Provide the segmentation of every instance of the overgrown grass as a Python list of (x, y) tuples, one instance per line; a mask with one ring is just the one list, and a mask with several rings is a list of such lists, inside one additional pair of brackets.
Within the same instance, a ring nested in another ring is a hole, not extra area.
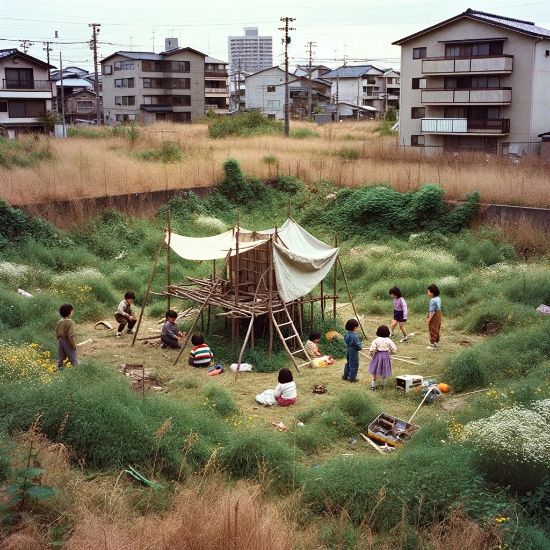
[(277, 134), (282, 133), (283, 127), (282, 122), (270, 119), (262, 115), (260, 111), (253, 111), (234, 114), (230, 116), (217, 116), (209, 118), (209, 124), (208, 129), (210, 137), (215, 138), (226, 138), (230, 136), (235, 136), (248, 137), (266, 134)]
[(142, 160), (147, 161), (169, 163), (173, 163), (181, 161), (184, 156), (183, 150), (181, 148), (177, 143), (170, 141), (163, 141), (159, 147), (160, 148), (140, 151), (135, 153), (136, 157)]
[(51, 160), (53, 156), (49, 141), (41, 141), (31, 136), (16, 140), (14, 140), (0, 137), (0, 167), (7, 169), (15, 167), (28, 168), (34, 166), (42, 161)]

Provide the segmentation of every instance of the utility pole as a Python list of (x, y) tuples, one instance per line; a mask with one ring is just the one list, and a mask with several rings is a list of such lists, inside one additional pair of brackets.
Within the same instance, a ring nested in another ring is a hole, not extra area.
[[(52, 42), (50, 41), (44, 41), (43, 44), (44, 46), (43, 51), (45, 51), (47, 55), (47, 61), (48, 67), (47, 71), (48, 77), (48, 86), (50, 91), (52, 91), (53, 90), (52, 85), (50, 69), (50, 53), (52, 50), (51, 46)], [(54, 111), (57, 109), (54, 109), (55, 103), (52, 98), (52, 111), (56, 112)], [(53, 97), (53, 92), (52, 95)]]
[(240, 112), (241, 108), (241, 93), (240, 95), (241, 89), (241, 60), (239, 57), (238, 63), (237, 84), (236, 94), (237, 102), (237, 111)]
[(308, 67), (308, 111), (307, 109), (309, 119), (312, 119), (312, 80), (311, 82), (312, 76), (312, 51), (314, 46), (316, 46), (316, 43), (310, 40), (307, 45), (308, 50), (309, 54)]
[(66, 125), (65, 121), (65, 117), (64, 94), (63, 71), (62, 52), (61, 54), (61, 50), (59, 55), (60, 63), (61, 86), (61, 114), (62, 120), (63, 138), (67, 137)]
[(295, 28), (289, 27), (289, 23), (295, 21), (295, 18), (289, 17), (281, 17), (280, 20), (286, 25), (278, 30), (284, 31), (285, 35), (283, 41), (285, 48), (285, 93), (284, 116), (284, 130), (285, 136), (289, 136), (290, 124), (290, 111), (289, 74), (288, 45), (291, 40), (289, 34), (290, 31), (296, 30)]
[(34, 45), (30, 40), (29, 40), (23, 39), (25, 40), (21, 40), (20, 46), (23, 50), (25, 54), (27, 53), (29, 48)]
[(96, 124), (98, 127), (101, 123), (100, 102), (98, 72), (97, 40), (98, 35), (100, 31), (101, 24), (96, 23), (92, 23), (88, 26), (92, 28), (92, 37), (90, 43), (90, 48), (93, 52), (94, 68), (94, 89), (96, 96)]

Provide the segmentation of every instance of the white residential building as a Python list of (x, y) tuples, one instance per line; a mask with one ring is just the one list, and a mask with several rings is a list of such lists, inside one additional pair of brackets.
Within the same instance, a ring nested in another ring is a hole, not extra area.
[(550, 130), (550, 30), (539, 27), (533, 23), (469, 9), (456, 16), (419, 31), (394, 43), (401, 46), (401, 94), (400, 139), (404, 145), (422, 147), (429, 151), (481, 150), (494, 153), (512, 153), (517, 154), (538, 152), (540, 145), (540, 135)]
[(244, 27), (244, 36), (228, 36), (228, 45), (229, 70), (232, 75), (237, 72), (254, 73), (269, 68), (273, 66), (272, 36), (259, 36), (257, 27)]
[(53, 95), (51, 82), (49, 76), (49, 69), (53, 67), (42, 61), (16, 49), (5, 49), (0, 51), (0, 125), (8, 136), (14, 138), (22, 133), (35, 132), (45, 133), (46, 127), (43, 118), (51, 112)]

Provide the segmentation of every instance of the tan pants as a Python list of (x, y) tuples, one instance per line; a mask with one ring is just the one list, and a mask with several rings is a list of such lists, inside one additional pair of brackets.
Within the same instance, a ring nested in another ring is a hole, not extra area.
[(430, 344), (439, 343), (440, 339), (441, 320), (442, 318), (441, 311), (436, 311), (431, 318), (428, 323), (429, 332), (430, 338)]

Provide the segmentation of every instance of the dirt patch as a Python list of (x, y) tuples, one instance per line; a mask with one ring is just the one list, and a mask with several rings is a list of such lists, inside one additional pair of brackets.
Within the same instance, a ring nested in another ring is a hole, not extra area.
[(481, 331), (482, 334), (486, 336), (491, 336), (496, 334), (501, 331), (502, 325), (502, 324), (498, 322), (494, 322), (488, 321), (483, 324)]
[(140, 364), (122, 364), (118, 367), (123, 374), (131, 379), (133, 389), (138, 392), (143, 392), (144, 388), (159, 392), (164, 391), (164, 387), (150, 369), (146, 369)]

